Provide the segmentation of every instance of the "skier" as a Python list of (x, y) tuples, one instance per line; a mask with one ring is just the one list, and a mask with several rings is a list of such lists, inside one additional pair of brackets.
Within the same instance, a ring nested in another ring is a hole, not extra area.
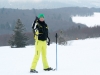
[(54, 69), (50, 67), (49, 66), (47, 61), (46, 52), (47, 45), (50, 45), (50, 40), (48, 36), (48, 27), (46, 23), (45, 22), (44, 18), (44, 14), (39, 14), (38, 17), (37, 16), (32, 26), (33, 31), (34, 35), (35, 43), (35, 54), (31, 67), (30, 72), (33, 73), (38, 73), (38, 71), (36, 71), (36, 66), (40, 56), (40, 52), (42, 55), (42, 60), (44, 71), (49, 71)]

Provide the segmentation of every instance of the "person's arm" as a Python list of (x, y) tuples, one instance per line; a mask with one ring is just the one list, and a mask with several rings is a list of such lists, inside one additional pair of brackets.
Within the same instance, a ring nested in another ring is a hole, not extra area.
[(48, 35), (49, 31), (48, 26), (47, 27), (47, 45), (50, 45), (50, 39)]
[(37, 26), (38, 17), (37, 16), (32, 25), (32, 30), (35, 37), (35, 33)]
[(38, 20), (38, 18), (37, 16), (32, 25), (32, 29), (34, 29), (35, 24)]

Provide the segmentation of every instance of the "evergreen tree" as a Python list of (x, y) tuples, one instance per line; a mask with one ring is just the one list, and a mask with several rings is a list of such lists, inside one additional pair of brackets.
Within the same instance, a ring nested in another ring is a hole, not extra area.
[(18, 19), (18, 20), (13, 31), (14, 31), (14, 33), (11, 38), (11, 40), (9, 40), (9, 45), (10, 43), (11, 47), (17, 47), (17, 48), (21, 47), (25, 47), (27, 44), (27, 42), (25, 42), (29, 39), (28, 38), (25, 34), (24, 32), (25, 30), (24, 25), (22, 23), (20, 19)]

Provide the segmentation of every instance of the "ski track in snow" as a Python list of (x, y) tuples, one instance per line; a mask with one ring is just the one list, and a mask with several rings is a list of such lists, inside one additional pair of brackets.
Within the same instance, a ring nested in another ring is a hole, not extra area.
[[(34, 75), (100, 75), (100, 44), (100, 38), (91, 38), (93, 39), (77, 40), (73, 40), (68, 42), (68, 45), (64, 46), (62, 45), (58, 45), (58, 69), (57, 71), (53, 71), (47, 72), (43, 71), (43, 69), (41, 57), (40, 58), (39, 62), (38, 62), (36, 70), (40, 72), (39, 73)], [(33, 74), (28, 71), (30, 71), (30, 67), (34, 56), (34, 46), (28, 46), (25, 48), (11, 48), (7, 46), (3, 47), (0, 47), (0, 75), (33, 75)], [(49, 46), (48, 47), (47, 54), (48, 62), (50, 66), (51, 67), (55, 68), (56, 66), (56, 45), (54, 43)]]

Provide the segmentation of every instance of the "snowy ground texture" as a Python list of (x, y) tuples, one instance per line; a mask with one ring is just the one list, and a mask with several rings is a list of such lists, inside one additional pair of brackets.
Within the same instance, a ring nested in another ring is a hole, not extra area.
[(88, 27), (93, 27), (98, 25), (99, 27), (100, 25), (100, 20), (99, 22), (100, 14), (100, 13), (95, 12), (94, 15), (90, 16), (80, 16), (76, 15), (78, 16), (73, 16), (72, 18), (73, 22), (78, 23), (86, 24)]
[[(34, 46), (28, 46), (25, 48), (12, 48), (5, 46), (7, 47), (0, 47), (0, 75), (100, 75), (100, 38), (93, 38), (95, 39), (78, 40), (69, 41), (67, 46), (64, 46), (58, 45), (58, 69), (57, 71), (53, 71), (47, 72), (43, 71), (42, 62), (40, 57), (40, 59), (38, 63), (36, 71), (37, 69), (39, 72), (40, 73), (36, 74), (29, 73), (31, 64), (33, 59), (34, 53)], [(56, 50), (56, 46), (55, 44), (51, 44), (48, 48), (47, 54), (48, 60), (50, 66), (55, 68), (56, 62), (56, 54), (55, 56)]]

